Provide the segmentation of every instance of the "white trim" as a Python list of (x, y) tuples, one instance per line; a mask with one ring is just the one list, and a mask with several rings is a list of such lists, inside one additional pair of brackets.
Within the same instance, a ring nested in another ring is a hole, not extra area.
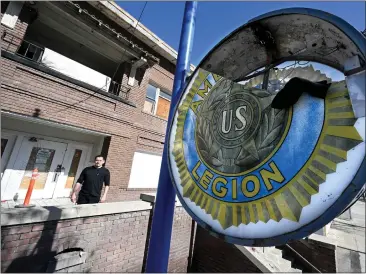
[(111, 136), (111, 134), (109, 134), (92, 130), (78, 127), (57, 122), (54, 121), (31, 117), (26, 115), (18, 114), (10, 112), (5, 111), (1, 111), (1, 116), (13, 118), (16, 118), (20, 120), (32, 122), (38, 124), (40, 124), (54, 127), (63, 129), (67, 129), (71, 131), (73, 131), (85, 133), (93, 135), (102, 136)]
[(159, 95), (160, 93), (160, 88), (158, 87), (156, 87), (156, 93), (155, 98), (154, 111), (153, 115), (156, 115), (157, 110), (158, 106)]

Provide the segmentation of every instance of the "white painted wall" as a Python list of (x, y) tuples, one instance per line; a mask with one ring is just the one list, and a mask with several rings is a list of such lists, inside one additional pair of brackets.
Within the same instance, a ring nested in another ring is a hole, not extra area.
[(105, 91), (108, 91), (111, 80), (112, 79), (96, 71), (62, 55), (58, 53), (47, 48), (45, 48), (42, 58), (41, 63), (50, 68), (59, 72), (63, 74), (91, 85)]
[(145, 153), (139, 152), (135, 152), (133, 160), (129, 183), (128, 188), (157, 188), (159, 177), (162, 158), (161, 156)]

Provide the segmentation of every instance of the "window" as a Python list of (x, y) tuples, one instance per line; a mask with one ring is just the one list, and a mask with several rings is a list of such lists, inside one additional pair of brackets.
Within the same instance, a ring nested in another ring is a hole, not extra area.
[(38, 62), (41, 60), (42, 56), (44, 50), (42, 48), (35, 45), (26, 41), (22, 41), (22, 43), (18, 49), (17, 52), (17, 54), (22, 56), (33, 61)]
[(144, 107), (144, 111), (151, 114), (155, 114), (155, 104), (156, 100), (157, 88), (149, 84), (147, 89), (145, 102)]
[(168, 93), (161, 90), (161, 89), (149, 84), (147, 89), (145, 102), (144, 107), (144, 111), (148, 113), (152, 114), (164, 119), (168, 119), (169, 112), (171, 100), (171, 95)]
[(54, 149), (49, 149), (37, 147), (33, 147), (33, 148), (29, 157), (25, 172), (20, 185), (20, 189), (28, 189), (32, 174), (34, 168), (38, 168), (39, 174), (34, 185), (34, 189), (44, 189), (50, 170), (51, 165), (54, 157), (55, 151)]
[(65, 186), (65, 188), (72, 189), (76, 176), (77, 171), (79, 166), (82, 153), (82, 150), (78, 149), (77, 148), (74, 152), (74, 156), (73, 156), (71, 165), (69, 171), (67, 179)]

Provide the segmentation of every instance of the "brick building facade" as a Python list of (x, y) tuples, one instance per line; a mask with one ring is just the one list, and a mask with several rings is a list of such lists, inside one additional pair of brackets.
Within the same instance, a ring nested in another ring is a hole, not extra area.
[[(41, 160), (40, 169), (41, 175), (31, 198), (37, 199), (67, 197), (82, 168), (92, 164), (94, 155), (101, 153), (107, 158), (106, 167), (111, 171), (111, 186), (107, 201), (137, 200), (141, 192), (151, 191), (156, 188), (170, 102), (176, 58), (176, 52), (113, 2), (27, 2), (23, 3), (1, 1), (1, 32), (2, 66), (1, 70), (2, 126), (2, 200), (11, 200), (17, 194), (21, 200), (25, 195), (30, 175), (35, 163)], [(100, 88), (105, 79), (106, 87)]]

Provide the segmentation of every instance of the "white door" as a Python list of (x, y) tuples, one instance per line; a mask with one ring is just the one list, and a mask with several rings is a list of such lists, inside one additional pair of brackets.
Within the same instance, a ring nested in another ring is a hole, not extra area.
[(37, 167), (38, 169), (39, 175), (36, 180), (31, 198), (33, 199), (52, 198), (58, 181), (62, 174), (62, 166), (67, 146), (65, 143), (42, 140), (32, 142), (25, 138), (24, 138), (20, 148), (13, 167), (12, 168), (12, 172), (8, 179), (7, 186), (5, 190), (7, 193), (12, 192), (12, 193), (17, 192), (19, 199), (24, 199), (26, 195), (31, 178), (33, 169)]
[(79, 176), (81, 172), (86, 166), (87, 160), (91, 158), (92, 145), (86, 145), (70, 143), (68, 145), (66, 153), (64, 158), (63, 165), (64, 169), (58, 180), (53, 196), (53, 198), (66, 197), (70, 196), (71, 191)]

